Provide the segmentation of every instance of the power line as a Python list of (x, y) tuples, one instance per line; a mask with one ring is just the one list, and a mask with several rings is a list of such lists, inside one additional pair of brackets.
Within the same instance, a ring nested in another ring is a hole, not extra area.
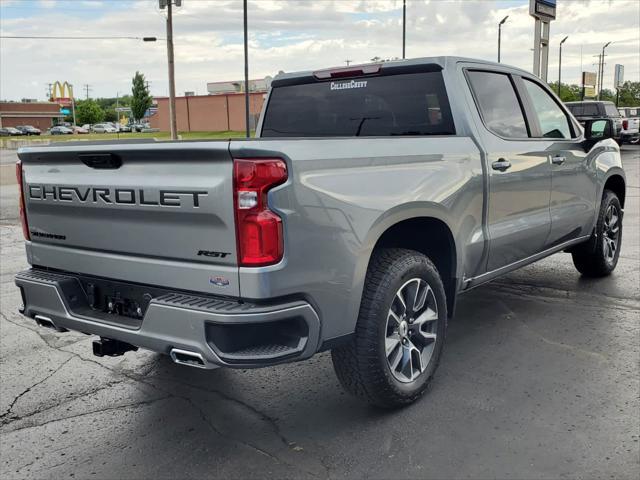
[(164, 40), (166, 39), (155, 37), (141, 37), (119, 36), (8, 36), (2, 35), (0, 38), (5, 39), (36, 39), (59, 40), (83, 40), (87, 39), (92, 40), (141, 40), (145, 42), (154, 42), (158, 40)]

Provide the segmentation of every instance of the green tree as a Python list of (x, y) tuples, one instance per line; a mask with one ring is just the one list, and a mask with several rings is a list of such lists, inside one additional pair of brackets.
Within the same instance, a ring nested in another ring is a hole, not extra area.
[(104, 111), (104, 121), (111, 122), (116, 122), (118, 118), (117, 113), (114, 108), (108, 108), (108, 109)]
[(636, 107), (640, 106), (640, 82), (634, 82), (628, 81), (623, 84), (619, 91), (619, 106), (624, 107)]
[(145, 76), (137, 71), (132, 80), (132, 93), (131, 104), (132, 117), (136, 120), (140, 120), (144, 117), (144, 113), (152, 106), (152, 99), (145, 82)]
[(76, 117), (78, 125), (87, 124), (94, 124), (103, 121), (104, 117), (104, 112), (97, 102), (91, 99), (77, 101), (76, 106)]
[(610, 90), (608, 89), (603, 89), (600, 96), (600, 100), (604, 101), (608, 101), (615, 102), (616, 98), (616, 94)]
[[(581, 87), (578, 85), (561, 83), (560, 98), (563, 102), (576, 101), (581, 101)], [(549, 83), (549, 87), (557, 94), (557, 82)]]

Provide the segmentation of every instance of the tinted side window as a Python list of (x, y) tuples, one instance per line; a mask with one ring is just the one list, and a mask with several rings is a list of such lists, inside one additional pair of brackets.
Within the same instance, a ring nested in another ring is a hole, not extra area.
[(610, 104), (604, 104), (606, 115), (612, 117), (618, 117), (621, 115), (620, 114), (614, 105)]
[(442, 75), (439, 71), (420, 73), (386, 75), (374, 77), (361, 77), (354, 79), (338, 79), (294, 85), (275, 86), (272, 90), (265, 115), (261, 136), (268, 137), (396, 136), (403, 135), (449, 135), (456, 134)]
[(549, 94), (541, 87), (537, 84), (527, 79), (523, 79), (525, 87), (530, 97), (538, 118), (540, 125), (542, 136), (549, 138), (571, 138), (571, 131), (568, 120), (565, 114)]
[(489, 129), (498, 135), (509, 138), (527, 138), (528, 134), (523, 112), (510, 79), (506, 74), (475, 71), (469, 71), (468, 76), (484, 122)]

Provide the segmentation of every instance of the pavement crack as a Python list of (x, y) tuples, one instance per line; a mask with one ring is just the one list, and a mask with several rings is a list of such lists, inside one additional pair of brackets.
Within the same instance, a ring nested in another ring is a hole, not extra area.
[(202, 419), (212, 431), (223, 438), (230, 439), (247, 447), (255, 451), (260, 454), (268, 457), (276, 463), (288, 465), (286, 462), (284, 462), (274, 455), (250, 443), (240, 439), (226, 435), (219, 429), (215, 425), (201, 408), (194, 403), (189, 397), (172, 394), (177, 398), (180, 398), (186, 402), (199, 414)]
[(6, 314), (0, 312), (0, 317), (7, 321), (7, 322), (12, 324), (20, 328), (28, 330), (34, 333), (49, 347), (56, 350), (61, 350), (61, 347), (57, 347), (51, 344), (38, 330), (38, 328), (32, 328), (26, 325), (22, 324), (10, 319)]
[(244, 401), (215, 389), (207, 388), (193, 385), (186, 382), (181, 382), (176, 380), (176, 382), (204, 392), (216, 394), (223, 399), (237, 404), (250, 411), (259, 418), (266, 423), (269, 424), (276, 435), (285, 446), (289, 447), (296, 443), (289, 440), (282, 432), (278, 424), (276, 419), (270, 416), (256, 407)]
[(609, 359), (605, 355), (581, 348), (577, 346), (556, 341), (549, 339), (533, 328), (524, 321), (503, 302), (502, 301), (504, 307), (508, 312), (506, 315), (509, 320), (515, 320), (524, 327), (525, 331), (539, 339), (546, 344), (562, 349), (582, 354), (599, 360), (603, 362), (609, 362)]
[(166, 395), (168, 396), (159, 397), (116, 406), (112, 406), (71, 415), (53, 419), (43, 422), (23, 426), (9, 431), (12, 433), (40, 427), (53, 423), (59, 422), (72, 419), (90, 415), (136, 407), (150, 404), (167, 399), (172, 397), (172, 395)]
[(57, 367), (46, 376), (42, 379), (29, 387), (16, 396), (10, 404), (8, 408), (4, 413), (0, 415), (0, 425), (4, 425), (13, 421), (20, 418), (10, 417), (10, 421), (5, 421), (5, 418), (10, 415), (13, 409), (16, 404), (22, 397), (28, 393), (34, 388), (43, 383), (49, 379), (65, 366), (72, 358), (74, 357), (70, 356)]
[[(614, 309), (626, 311), (637, 311), (638, 307), (637, 301), (633, 298), (618, 297), (592, 292), (585, 296), (578, 292), (572, 290), (560, 289), (528, 283), (516, 282), (505, 282), (497, 280), (494, 285), (499, 285), (501, 292), (509, 295), (526, 296), (542, 302), (554, 302), (565, 300), (578, 301), (587, 308), (599, 308)], [(592, 300), (593, 296), (597, 298), (597, 302)]]
[(112, 387), (120, 383), (124, 382), (124, 379), (119, 381), (111, 382), (107, 382), (99, 387), (83, 392), (65, 399), (63, 402), (33, 411), (21, 416), (12, 416), (9, 420), (0, 422), (0, 427), (24, 420), (27, 420), (39, 414), (47, 412), (55, 408), (57, 408), (70, 403), (82, 397), (92, 395), (101, 391)]

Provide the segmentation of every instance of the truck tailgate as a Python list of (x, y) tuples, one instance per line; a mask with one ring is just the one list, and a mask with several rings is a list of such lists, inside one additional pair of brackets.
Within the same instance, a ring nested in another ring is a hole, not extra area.
[[(181, 269), (194, 268), (207, 274), (214, 284), (220, 275), (220, 283), (229, 282), (229, 272), (237, 272), (232, 183), (232, 164), (227, 141), (211, 142), (65, 146), (22, 149), (18, 155), (22, 162), (25, 202), (32, 249), (38, 253), (31, 263), (56, 268), (56, 255), (65, 256), (65, 250), (92, 253), (85, 258), (85, 263), (101, 255), (123, 260), (132, 259), (131, 268), (122, 268), (117, 272), (121, 280), (142, 281), (136, 273), (136, 261), (144, 259), (145, 264), (167, 265), (174, 268), (153, 268), (147, 271), (174, 275)], [(78, 267), (94, 274), (101, 270), (97, 263)], [(157, 284), (174, 283), (165, 278), (157, 278)], [(210, 291), (211, 285), (203, 285), (202, 290)], [(232, 288), (225, 293), (234, 294), (236, 289)]]

